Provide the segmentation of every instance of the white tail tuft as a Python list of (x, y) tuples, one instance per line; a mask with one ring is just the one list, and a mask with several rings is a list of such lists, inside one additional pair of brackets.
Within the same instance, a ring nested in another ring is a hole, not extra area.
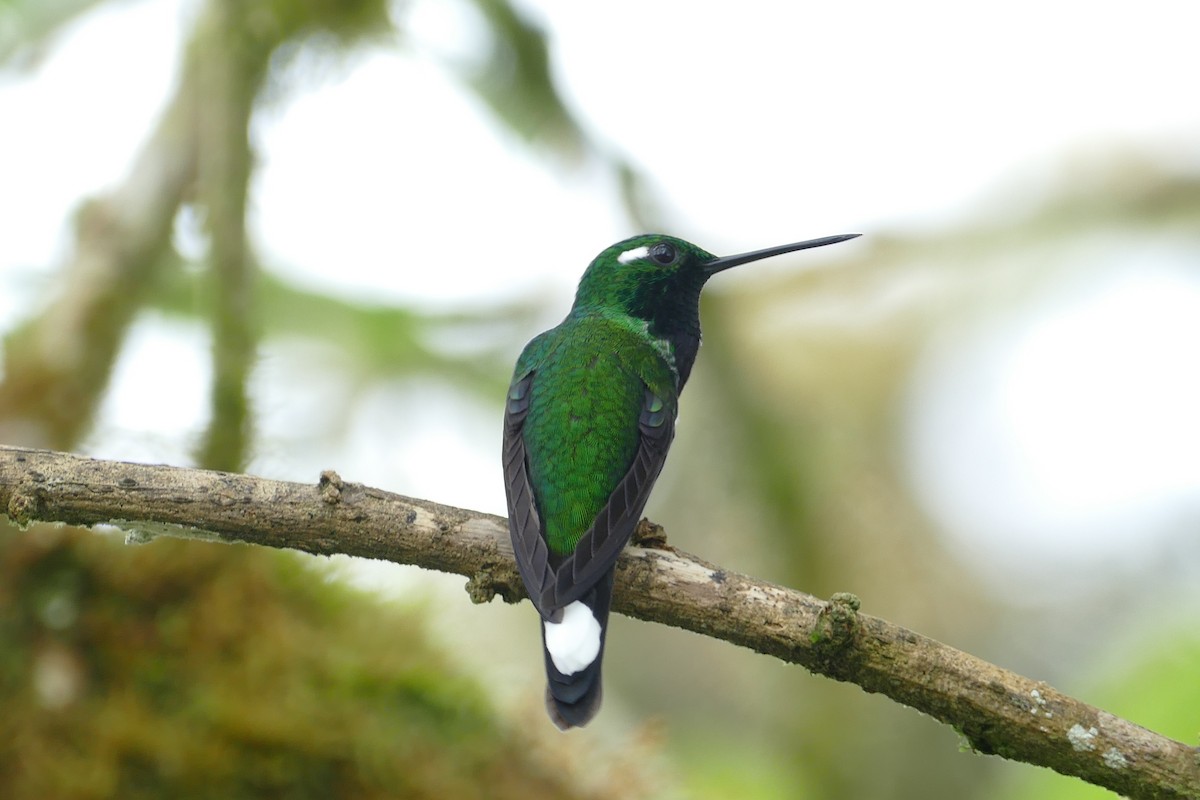
[(576, 600), (564, 608), (561, 623), (544, 622), (545, 644), (555, 666), (562, 675), (570, 676), (588, 667), (599, 654), (601, 627), (589, 607)]

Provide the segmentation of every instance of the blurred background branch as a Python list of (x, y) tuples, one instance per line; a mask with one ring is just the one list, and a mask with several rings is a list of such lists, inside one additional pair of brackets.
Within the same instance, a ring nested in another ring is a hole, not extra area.
[(7, 334), (5, 345), (5, 379), (0, 385), (0, 415), (6, 440), (59, 448), (73, 448), (88, 431), (129, 324), (139, 310), (157, 268), (169, 249), (172, 228), (179, 205), (195, 179), (196, 162), (195, 97), (182, 88), (176, 100), (169, 106), (124, 183), (107, 196), (86, 201), (75, 215), (75, 240), (69, 261), (63, 266), (54, 297), (44, 310)]
[(206, 217), (209, 246), (209, 288), (213, 349), (212, 413), (199, 450), (198, 463), (211, 468), (236, 471), (244, 466), (249, 445), (248, 383), (256, 345), (256, 266), (246, 238), (246, 209), (252, 163), (249, 129), (255, 98), (266, 75), (269, 58), (289, 32), (281, 24), (252, 25), (254, 16), (263, 14), (257, 4), (215, 0), (207, 5), (188, 58), (199, 77), (206, 102), (203, 114), (199, 115), (197, 201), (202, 205)]

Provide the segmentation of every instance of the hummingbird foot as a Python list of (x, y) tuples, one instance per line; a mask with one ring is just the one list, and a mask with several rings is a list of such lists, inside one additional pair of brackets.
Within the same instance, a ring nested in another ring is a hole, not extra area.
[(465, 588), (472, 602), (476, 604), (487, 604), (497, 595), (506, 603), (513, 604), (527, 596), (522, 589), (519, 574), (512, 567), (490, 566), (484, 567), (469, 578)]

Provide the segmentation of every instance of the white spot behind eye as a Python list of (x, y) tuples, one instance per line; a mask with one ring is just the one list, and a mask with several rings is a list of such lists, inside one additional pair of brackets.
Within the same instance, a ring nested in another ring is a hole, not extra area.
[(649, 249), (646, 245), (641, 247), (633, 248), (622, 253), (618, 257), (618, 262), (622, 264), (627, 264), (633, 261), (648, 255)]

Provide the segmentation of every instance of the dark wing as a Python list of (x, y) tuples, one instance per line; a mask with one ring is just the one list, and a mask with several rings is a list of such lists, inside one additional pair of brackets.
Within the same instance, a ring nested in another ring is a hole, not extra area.
[(612, 568), (640, 518), (652, 488), (661, 470), (674, 435), (675, 409), (647, 389), (639, 419), (639, 442), (633, 461), (588, 530), (582, 536), (571, 555), (561, 559), (552, 557), (544, 539), (528, 474), (521, 428), (529, 403), (529, 388), (534, 376), (530, 374), (515, 384), (510, 392), (505, 426), (504, 465), (509, 502), (510, 528), (518, 567), (532, 601), (544, 618), (556, 619), (558, 610), (583, 597)]
[(530, 373), (511, 385), (508, 396), (503, 435), (503, 466), (509, 514), (509, 527), (516, 562), (529, 596), (543, 617), (550, 618), (553, 608), (546, 608), (541, 603), (541, 597), (556, 584), (554, 571), (550, 563), (550, 552), (542, 531), (541, 522), (528, 473), (526, 450), (522, 434), (524, 422), (528, 413), (534, 374)]

